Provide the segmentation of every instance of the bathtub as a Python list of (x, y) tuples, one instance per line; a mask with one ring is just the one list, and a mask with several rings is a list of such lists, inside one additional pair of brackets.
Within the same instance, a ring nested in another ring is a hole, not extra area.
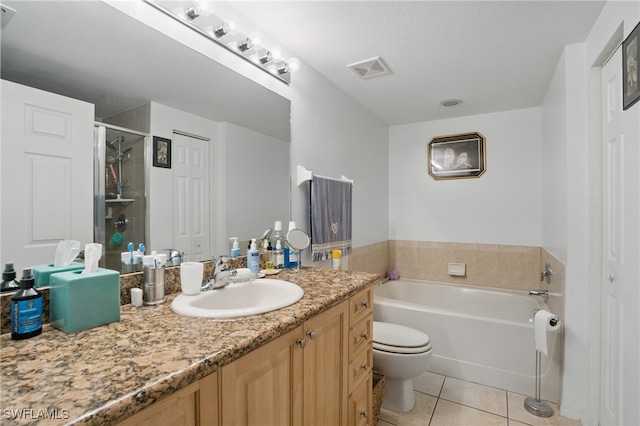
[[(484, 287), (466, 287), (458, 285), (403, 279), (377, 285), (374, 291), (374, 320), (400, 324), (420, 330), (429, 336), (434, 352), (428, 371), (535, 397), (535, 347), (533, 317), (536, 308), (549, 309), (542, 297), (529, 295), (523, 291), (496, 289)], [(559, 397), (561, 348), (559, 332), (547, 332), (548, 356), (542, 355), (541, 380), (541, 398), (558, 403)]]

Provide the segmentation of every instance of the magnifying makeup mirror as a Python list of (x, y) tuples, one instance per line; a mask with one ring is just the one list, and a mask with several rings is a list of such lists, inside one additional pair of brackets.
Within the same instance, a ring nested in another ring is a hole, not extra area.
[(301, 260), (301, 252), (309, 246), (310, 242), (310, 238), (305, 232), (300, 229), (292, 229), (287, 232), (286, 238), (286, 242), (289, 247), (297, 253), (296, 271), (298, 271), (300, 266)]

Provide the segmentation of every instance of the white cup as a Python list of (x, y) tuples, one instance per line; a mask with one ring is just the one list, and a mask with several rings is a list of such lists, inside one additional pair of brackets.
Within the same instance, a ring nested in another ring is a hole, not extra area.
[(143, 300), (142, 301), (143, 295), (143, 291), (139, 288), (132, 288), (131, 291), (131, 303), (132, 305), (137, 307), (142, 306)]
[(180, 269), (181, 289), (183, 294), (188, 295), (196, 295), (200, 292), (203, 279), (203, 263), (199, 262), (181, 262)]

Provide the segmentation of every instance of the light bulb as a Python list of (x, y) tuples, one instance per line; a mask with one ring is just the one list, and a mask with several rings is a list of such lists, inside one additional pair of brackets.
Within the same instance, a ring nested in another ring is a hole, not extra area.
[(281, 60), (283, 56), (282, 49), (280, 46), (274, 46), (270, 49), (271, 55), (272, 53), (272, 58), (274, 62), (277, 62)]
[(193, 3), (197, 5), (200, 12), (200, 15), (205, 17), (209, 16), (213, 13), (214, 9), (214, 5), (213, 1), (207, 0), (198, 0)]
[(252, 42), (253, 46), (254, 49), (258, 50), (262, 48), (263, 44), (264, 38), (261, 33), (257, 32), (252, 32), (249, 36)]
[(239, 29), (237, 23), (237, 22), (233, 17), (229, 17), (226, 21), (226, 25), (227, 24), (229, 29), (228, 33), (231, 35), (236, 35), (239, 33)]
[(289, 71), (292, 73), (294, 73), (300, 70), (301, 65), (300, 61), (296, 58), (292, 58), (288, 61)]
[(252, 49), (253, 45), (252, 40), (251, 38), (246, 38), (246, 39), (237, 45), (237, 49), (241, 52), (245, 52), (248, 50)]

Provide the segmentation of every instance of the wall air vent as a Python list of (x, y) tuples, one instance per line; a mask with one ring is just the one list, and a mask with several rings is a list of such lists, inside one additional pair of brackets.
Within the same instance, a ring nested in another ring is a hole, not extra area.
[(378, 57), (377, 57), (349, 65), (348, 66), (352, 71), (362, 79), (368, 79), (374, 77), (385, 75), (391, 73), (391, 71), (382, 58)]

